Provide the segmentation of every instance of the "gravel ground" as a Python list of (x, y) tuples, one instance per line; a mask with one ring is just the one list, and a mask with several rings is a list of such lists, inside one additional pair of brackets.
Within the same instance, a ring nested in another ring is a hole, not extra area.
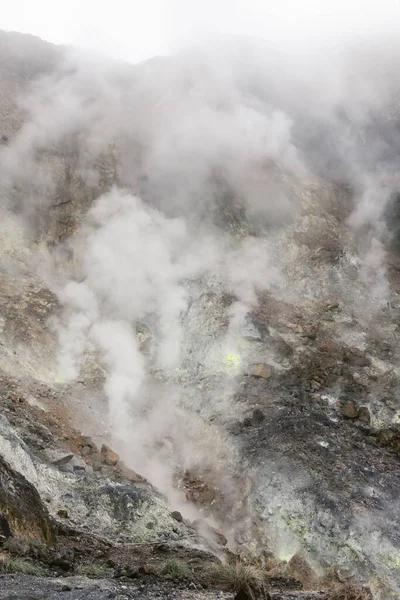
[[(111, 599), (120, 600), (154, 600), (158, 599), (173, 600), (234, 600), (234, 595), (220, 591), (209, 591), (190, 589), (185, 585), (181, 585), (165, 582), (153, 582), (146, 584), (140, 581), (136, 582), (122, 583), (111, 580), (95, 580), (84, 577), (75, 577), (51, 579), (19, 575), (1, 575), (0, 580), (0, 600), (107, 600)], [(273, 600), (326, 600), (326, 595), (316, 592), (274, 592), (271, 596)]]
[(167, 599), (172, 600), (233, 600), (232, 594), (215, 591), (211, 592), (199, 591), (195, 589), (190, 589), (186, 586), (181, 586), (166, 582), (145, 584), (141, 582), (122, 583), (111, 580), (95, 580), (84, 577), (75, 577), (51, 579), (46, 579), (20, 575), (16, 576), (8, 575), (0, 577), (0, 600), (107, 600), (113, 598), (117, 600)]

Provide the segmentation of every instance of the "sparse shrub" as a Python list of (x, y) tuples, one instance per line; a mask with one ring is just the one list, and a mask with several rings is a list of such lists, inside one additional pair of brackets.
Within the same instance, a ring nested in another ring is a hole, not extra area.
[(263, 572), (259, 567), (239, 561), (216, 565), (211, 566), (211, 576), (215, 583), (224, 587), (230, 591), (237, 593), (244, 592), (251, 598), (255, 598), (255, 590), (262, 588), (263, 582)]
[(169, 577), (173, 579), (190, 579), (192, 575), (192, 572), (188, 565), (185, 563), (176, 559), (171, 559), (166, 561), (161, 570), (161, 574)]
[(352, 584), (345, 584), (332, 591), (329, 597), (329, 600), (373, 600), (372, 594), (369, 588), (357, 586)]
[(30, 561), (26, 559), (19, 557), (15, 557), (3, 555), (0, 558), (0, 572), (7, 574), (10, 573), (19, 573), (27, 575), (40, 576), (46, 576), (46, 571), (42, 566), (36, 565)]

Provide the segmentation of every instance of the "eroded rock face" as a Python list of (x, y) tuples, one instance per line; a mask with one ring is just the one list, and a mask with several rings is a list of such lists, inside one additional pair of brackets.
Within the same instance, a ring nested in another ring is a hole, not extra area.
[(38, 540), (50, 544), (55, 540), (54, 524), (36, 488), (30, 483), (19, 473), (13, 470), (0, 455), (0, 509), (3, 513), (2, 518), (7, 520), (6, 524), (3, 522), (2, 530), (3, 534), (17, 536), (32, 540)]
[[(394, 515), (397, 491), (399, 487), (396, 425), (386, 429), (376, 421), (379, 413), (388, 422), (396, 417), (395, 403), (391, 407), (383, 398), (399, 385), (398, 375), (388, 363), (387, 352), (370, 346), (367, 361), (364, 352), (352, 348), (350, 361), (347, 343), (349, 317), (345, 308), (331, 301), (323, 310), (323, 316), (328, 311), (334, 320), (319, 319), (316, 304), (314, 314), (297, 316), (305, 323), (300, 329), (289, 312), (292, 308), (282, 305), (278, 311), (272, 303), (259, 310), (254, 324), (259, 328), (267, 325), (273, 335), (261, 344), (257, 338), (242, 345), (235, 337), (235, 351), (239, 368), (233, 370), (223, 344), (225, 332), (222, 319), (219, 332), (221, 341), (218, 347), (218, 333), (214, 333), (209, 348), (217, 366), (226, 363), (225, 373), (217, 368), (213, 372), (207, 362), (198, 377), (202, 392), (193, 391), (190, 368), (179, 377), (187, 392), (186, 403), (207, 418), (210, 404), (218, 412), (216, 397), (221, 401), (221, 413), (217, 417), (235, 437), (235, 450), (247, 467), (241, 470), (243, 481), (248, 477), (248, 496), (237, 482), (229, 487), (230, 499), (237, 498), (235, 509), (228, 516), (215, 494), (213, 505), (228, 528), (239, 514), (247, 515), (251, 523), (247, 541), (259, 539), (258, 546), (270, 544), (281, 558), (290, 559), (300, 547), (307, 551), (316, 561), (325, 566), (336, 563), (353, 568), (367, 582), (376, 575), (383, 584), (382, 598), (391, 589), (397, 589), (399, 582), (393, 557), (398, 556), (400, 535)], [(188, 339), (203, 339), (205, 322), (215, 324), (222, 299), (211, 295), (215, 303), (194, 302), (186, 319)], [(291, 349), (286, 362), (276, 364), (268, 377), (252, 376), (251, 365), (269, 364), (274, 355), (271, 341), (281, 338)], [(369, 329), (361, 322), (354, 322), (350, 335), (363, 337)], [(318, 322), (313, 328), (315, 339), (304, 337), (308, 319)], [(227, 403), (220, 392), (231, 386), (236, 390)], [(357, 382), (361, 377), (367, 378), (370, 388)], [(220, 473), (219, 484), (224, 488), (224, 473)], [(372, 365), (379, 365), (379, 371), (371, 372)], [(232, 456), (230, 465), (239, 472)], [(202, 345), (197, 356), (206, 354)], [(392, 452), (383, 451), (383, 445), (391, 448)], [(392, 565), (388, 570), (381, 561)], [(197, 361), (192, 351), (191, 361)], [(240, 504), (239, 497), (247, 502)]]
[(12, 534), (7, 517), (4, 514), (0, 513), (0, 535), (3, 540), (8, 538), (12, 536)]
[(47, 445), (53, 451), (37, 455), (37, 449), (31, 450), (22, 440), (19, 434), (27, 427), (32, 427), (33, 423), (22, 408), (20, 412), (19, 431), (12, 427), (3, 414), (0, 420), (0, 483), (0, 512), (4, 517), (1, 536), (8, 537), (8, 527), (11, 534), (17, 537), (42, 541), (49, 544), (54, 541), (57, 527), (89, 532), (117, 543), (146, 542), (159, 543), (179, 541), (189, 547), (197, 543), (193, 537), (193, 530), (182, 521), (178, 522), (171, 513), (165, 498), (145, 480), (137, 476), (133, 478), (119, 466), (108, 466), (109, 470), (106, 474), (93, 472), (92, 467), (66, 470), (77, 457), (70, 458), (66, 465), (52, 460), (53, 456), (62, 453), (57, 447), (59, 443), (48, 429)]

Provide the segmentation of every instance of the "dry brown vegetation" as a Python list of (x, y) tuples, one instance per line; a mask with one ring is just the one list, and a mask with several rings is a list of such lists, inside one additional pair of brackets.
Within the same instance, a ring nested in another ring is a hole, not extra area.
[(211, 568), (211, 578), (219, 585), (234, 593), (245, 592), (251, 598), (255, 597), (255, 590), (260, 589), (264, 579), (262, 570), (259, 567), (237, 560), (229, 563), (216, 565)]
[(345, 584), (332, 591), (330, 597), (329, 595), (329, 600), (373, 600), (372, 592), (368, 588), (364, 587), (360, 587), (352, 584)]

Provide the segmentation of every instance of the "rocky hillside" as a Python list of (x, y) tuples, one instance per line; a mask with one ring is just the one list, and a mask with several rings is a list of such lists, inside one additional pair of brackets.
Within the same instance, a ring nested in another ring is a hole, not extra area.
[[(1, 196), (0, 309), (0, 598), (197, 598), (354, 600), (399, 598), (400, 588), (399, 460), (400, 432), (398, 193), (396, 168), (399, 149), (396, 67), (376, 51), (383, 70), (363, 69), (356, 51), (343, 67), (305, 73), (302, 62), (283, 68), (282, 58), (247, 46), (198, 48), (170, 58), (158, 58), (137, 66), (102, 61), (19, 34), (0, 32), (0, 192)], [(362, 65), (368, 64), (369, 50), (360, 52)]]

